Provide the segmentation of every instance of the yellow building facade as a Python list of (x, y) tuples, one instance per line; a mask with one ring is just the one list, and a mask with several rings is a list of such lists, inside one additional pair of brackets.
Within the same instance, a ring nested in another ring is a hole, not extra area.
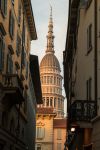
[[(30, 0), (16, 0), (18, 1), (10, 0), (1, 0), (0, 3), (0, 150), (4, 150), (2, 149), (9, 150), (21, 150), (30, 149), (30, 150), (34, 148), (33, 141), (33, 137), (35, 141), (35, 129), (33, 132), (33, 122), (35, 127), (35, 117), (33, 121), (33, 116), (31, 117), (29, 114), (29, 107), (31, 111), (32, 110), (32, 114), (36, 115), (33, 112), (35, 110), (36, 106), (36, 101), (35, 92), (34, 88), (35, 84), (33, 86), (32, 78), (30, 70), (30, 42), (37, 39), (37, 35), (35, 25), (31, 2)], [(31, 132), (33, 133), (34, 131), (34, 135), (28, 137), (27, 133), (27, 129), (31, 134)], [(32, 103), (33, 107), (29, 104)], [(31, 97), (33, 94), (33, 100)], [(31, 125), (32, 123), (32, 127), (31, 129)], [(33, 109), (34, 106), (34, 110)]]

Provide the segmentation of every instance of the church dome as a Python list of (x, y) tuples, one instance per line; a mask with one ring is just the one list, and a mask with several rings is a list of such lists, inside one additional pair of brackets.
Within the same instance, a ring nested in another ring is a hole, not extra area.
[(47, 53), (43, 58), (40, 64), (40, 68), (47, 67), (52, 67), (53, 69), (53, 67), (59, 70), (60, 72), (60, 65), (58, 60), (56, 56), (52, 53)]

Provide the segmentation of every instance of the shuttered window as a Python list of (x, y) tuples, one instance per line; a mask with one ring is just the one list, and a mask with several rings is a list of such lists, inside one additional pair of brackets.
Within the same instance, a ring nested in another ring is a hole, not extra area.
[(17, 32), (16, 46), (16, 52), (17, 56), (19, 56), (21, 52), (21, 39), (19, 35), (18, 34)]
[(12, 74), (13, 72), (13, 66), (12, 55), (9, 53), (7, 56), (7, 73)]
[(28, 77), (28, 66), (29, 68), (28, 62), (26, 62), (26, 80)]
[(4, 53), (5, 47), (5, 43), (2, 37), (0, 37), (0, 71), (3, 71), (4, 67)]
[(0, 0), (0, 8), (3, 16), (5, 17), (7, 14), (7, 0)]
[(21, 20), (21, 2), (19, 2), (18, 9), (18, 22), (20, 26)]
[(14, 27), (15, 23), (14, 18), (12, 11), (10, 11), (9, 20), (9, 31), (11, 39), (13, 39), (14, 33)]

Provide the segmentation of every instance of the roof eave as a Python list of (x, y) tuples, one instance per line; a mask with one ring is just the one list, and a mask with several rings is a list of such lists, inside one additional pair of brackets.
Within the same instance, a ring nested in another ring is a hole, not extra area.
[(31, 37), (31, 40), (36, 40), (37, 39), (37, 35), (35, 23), (33, 12), (32, 7), (31, 1), (29, 0), (22, 0), (24, 1), (24, 5), (26, 12), (28, 23)]

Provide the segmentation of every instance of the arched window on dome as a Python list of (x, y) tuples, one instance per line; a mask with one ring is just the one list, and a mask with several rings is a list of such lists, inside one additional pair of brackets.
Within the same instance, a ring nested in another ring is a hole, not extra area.
[(44, 83), (45, 85), (46, 81), (46, 76), (44, 76), (43, 84)]
[(50, 93), (52, 93), (52, 88), (50, 86)]
[(59, 78), (57, 76), (57, 85), (59, 85)]
[(54, 77), (54, 84), (56, 84), (56, 77)]
[(43, 106), (45, 106), (45, 97), (41, 98), (43, 99)]
[(56, 100), (58, 99), (54, 98), (54, 107), (56, 107)]
[(49, 97), (47, 97), (46, 100), (46, 106), (49, 106)]
[(53, 82), (53, 77), (51, 75), (50, 80), (50, 84), (54, 83)]
[(48, 86), (46, 89), (47, 91), (46, 92), (48, 93)]
[(49, 84), (49, 76), (47, 76), (47, 84)]
[(53, 97), (50, 97), (50, 105), (52, 108), (53, 102)]
[(60, 108), (60, 98), (58, 98), (58, 108)]

